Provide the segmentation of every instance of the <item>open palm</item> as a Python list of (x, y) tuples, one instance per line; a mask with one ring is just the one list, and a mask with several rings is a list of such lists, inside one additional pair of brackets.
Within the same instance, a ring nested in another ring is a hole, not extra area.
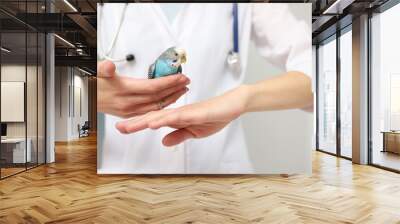
[(225, 94), (202, 102), (184, 106), (180, 108), (149, 112), (145, 115), (129, 120), (124, 121), (117, 123), (117, 129), (123, 133), (133, 133), (147, 128), (156, 129), (163, 127), (169, 127), (177, 129), (164, 137), (163, 144), (167, 146), (173, 146), (191, 138), (203, 138), (216, 133), (225, 127), (230, 122), (240, 116), (243, 110), (243, 105), (237, 92), (231, 91)]

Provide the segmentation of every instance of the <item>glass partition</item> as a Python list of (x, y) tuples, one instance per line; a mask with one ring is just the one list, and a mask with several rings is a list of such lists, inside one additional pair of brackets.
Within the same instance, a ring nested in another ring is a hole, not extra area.
[[(35, 30), (27, 29), (27, 50), (28, 54), (27, 59), (27, 118), (27, 141), (30, 142), (31, 152), (31, 161), (27, 163), (27, 167), (29, 168), (37, 166), (38, 162), (38, 140), (37, 136), (38, 132), (38, 59), (38, 34)], [(31, 13), (37, 13), (38, 9), (38, 6), (36, 2), (27, 2), (28, 4), (26, 12)]]
[(38, 145), (37, 137), (38, 127), (38, 110), (38, 100), (37, 102), (38, 94), (38, 86), (37, 88), (38, 80), (38, 69), (37, 62), (38, 64), (37, 47), (38, 35), (34, 32), (28, 32), (27, 35), (27, 73), (27, 91), (26, 106), (27, 118), (27, 141), (28, 143), (27, 150), (31, 152), (30, 154), (30, 159), (27, 164), (27, 168), (33, 167), (37, 165), (37, 161), (38, 153), (37, 155)]
[(1, 44), (2, 48), (1, 65), (1, 114), (2, 136), (0, 149), (1, 151), (1, 174), (3, 178), (25, 170), (26, 168), (26, 162), (30, 162), (31, 152), (27, 143), (26, 106), (26, 91), (27, 87), (26, 82), (27, 74), (26, 57), (27, 59), (26, 44), (26, 32), (1, 33)]
[[(45, 95), (46, 91), (45, 80), (45, 61), (46, 57), (45, 46), (46, 42), (45, 35), (34, 28), (29, 26), (7, 14), (0, 12), (0, 19), (6, 19), (7, 23), (0, 22), (0, 45), (1, 49), (0, 66), (1, 95), (0, 104), (1, 137), (0, 152), (0, 177), (1, 179), (37, 166), (37, 165), (45, 163)], [(44, 1), (1, 1), (0, 6), (10, 7), (16, 10), (15, 13), (39, 13), (43, 12)]]

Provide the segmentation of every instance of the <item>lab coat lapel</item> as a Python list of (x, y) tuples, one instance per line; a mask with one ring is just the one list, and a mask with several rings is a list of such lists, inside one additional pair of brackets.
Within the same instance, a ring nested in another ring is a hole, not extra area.
[(182, 25), (182, 24), (188, 16), (188, 12), (190, 9), (190, 3), (185, 3), (185, 4), (180, 10), (173, 21), (171, 27), (173, 32), (174, 32), (177, 42), (179, 42), (180, 45), (182, 40), (181, 40), (184, 33), (187, 29), (186, 30), (184, 25)]
[[(165, 30), (171, 38), (175, 43), (175, 45), (176, 45), (178, 38), (178, 37), (174, 31), (172, 26), (169, 22), (164, 13), (158, 4), (152, 4), (152, 6), (156, 15), (161, 22), (163, 23), (163, 28), (164, 26)], [(177, 19), (176, 17), (175, 21)]]

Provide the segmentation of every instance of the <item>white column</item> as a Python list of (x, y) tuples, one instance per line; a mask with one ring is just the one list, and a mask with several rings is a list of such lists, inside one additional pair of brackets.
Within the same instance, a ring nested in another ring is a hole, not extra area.
[(353, 20), (352, 29), (353, 29), (352, 42), (353, 49), (352, 62), (353, 66), (352, 93), (353, 94), (352, 105), (352, 159), (354, 163), (363, 164), (368, 164), (368, 15), (363, 15)]
[(47, 63), (46, 72), (46, 106), (46, 139), (46, 163), (51, 163), (55, 161), (55, 147), (54, 143), (55, 129), (55, 68), (55, 49), (54, 36), (51, 34), (47, 34), (46, 39), (46, 59)]

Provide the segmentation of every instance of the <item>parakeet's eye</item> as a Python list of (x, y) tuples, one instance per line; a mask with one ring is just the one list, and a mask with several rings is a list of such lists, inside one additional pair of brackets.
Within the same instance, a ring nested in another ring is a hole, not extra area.
[(178, 53), (175, 53), (176, 58), (178, 55)]

